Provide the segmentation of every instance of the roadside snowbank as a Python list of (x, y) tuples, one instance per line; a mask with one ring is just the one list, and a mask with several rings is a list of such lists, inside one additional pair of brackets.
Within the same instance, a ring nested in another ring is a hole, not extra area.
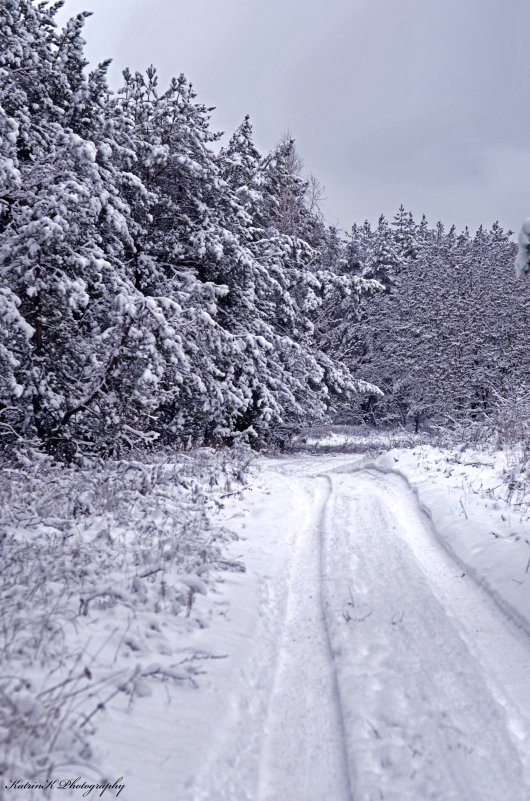
[(391, 472), (402, 476), (417, 496), (419, 504), (430, 519), (436, 536), (445, 548), (474, 580), (484, 587), (502, 609), (530, 635), (530, 483), (528, 479), (528, 455), (523, 444), (515, 444), (500, 450), (450, 446), (438, 447), (426, 444), (424, 436), (401, 432), (365, 430), (349, 426), (329, 426), (312, 429), (300, 442), (301, 448), (316, 453), (336, 453), (338, 459), (347, 459), (346, 454), (365, 453), (365, 457), (357, 466), (360, 470), (370, 466), (384, 472)]
[(530, 635), (530, 489), (524, 474), (520, 469), (520, 458), (512, 451), (487, 453), (480, 451), (451, 451), (423, 445), (409, 450), (392, 450), (378, 457), (372, 464), (376, 469), (399, 474), (405, 479), (416, 495), (421, 506), (430, 519), (435, 533), (442, 544), (468, 574), (492, 596), (498, 605)]

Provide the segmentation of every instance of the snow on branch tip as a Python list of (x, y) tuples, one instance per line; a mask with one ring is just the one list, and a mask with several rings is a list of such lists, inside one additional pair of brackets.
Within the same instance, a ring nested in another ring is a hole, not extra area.
[(518, 238), (518, 251), (515, 263), (515, 269), (517, 278), (528, 278), (530, 275), (530, 218), (526, 218), (523, 223)]

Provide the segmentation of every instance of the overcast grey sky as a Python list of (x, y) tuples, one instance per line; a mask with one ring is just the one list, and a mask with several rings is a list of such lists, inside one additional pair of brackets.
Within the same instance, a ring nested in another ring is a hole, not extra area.
[(530, 215), (530, 63), (527, 38), (530, 27), (529, 0), (301, 0), (67, 0), (66, 10), (70, 15), (84, 9), (96, 12), (86, 25), (89, 58), (95, 62), (111, 56), (114, 60), (111, 76), (115, 84), (125, 66), (141, 70), (153, 62), (164, 80), (183, 71), (193, 83), (202, 102), (218, 106), (212, 117), (214, 128), (231, 132), (248, 112), (252, 118), (257, 146), (268, 150), (287, 128), (293, 133), (308, 170), (316, 174), (326, 186), (325, 210), (329, 221), (348, 228), (353, 221), (376, 220), (381, 211), (391, 218), (401, 202), (418, 216), (424, 211), (430, 221), (474, 227), (499, 219), (505, 227), (518, 228), (523, 218)]

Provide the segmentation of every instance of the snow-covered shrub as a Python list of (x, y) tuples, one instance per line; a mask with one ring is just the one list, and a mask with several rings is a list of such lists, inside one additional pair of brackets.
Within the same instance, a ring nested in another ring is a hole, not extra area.
[(145, 695), (152, 680), (194, 683), (202, 657), (183, 644), (186, 633), (208, 625), (208, 614), (198, 608), (197, 598), (205, 594), (226, 570), (242, 571), (243, 565), (226, 557), (222, 546), (231, 536), (215, 523), (215, 514), (225, 494), (239, 491), (250, 458), (243, 452), (219, 452), (203, 449), (171, 459), (161, 454), (142, 460), (107, 463), (89, 470), (45, 466), (16, 470), (6, 467), (0, 478), (0, 527), (4, 533), (0, 557), (0, 772), (43, 779), (55, 766), (93, 762), (89, 739), (99, 713), (116, 694)]
[(530, 394), (524, 390), (520, 392), (507, 397), (498, 397), (493, 412), (486, 419), (485, 426), (488, 433), (495, 438), (496, 445), (500, 448), (514, 446), (524, 442), (530, 442)]

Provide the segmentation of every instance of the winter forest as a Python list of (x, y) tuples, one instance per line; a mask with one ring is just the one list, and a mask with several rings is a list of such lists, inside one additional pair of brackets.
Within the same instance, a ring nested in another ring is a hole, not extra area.
[(266, 156), (256, 150), (248, 117), (220, 149), (205, 109), (182, 74), (167, 87), (159, 87), (155, 67), (144, 75), (125, 72), (119, 93), (109, 92), (105, 63), (89, 73), (83, 51), (83, 14), (59, 32), (53, 24), (53, 6), (5, 2), (2, 23), (2, 152), (1, 241), (2, 284), (1, 401), (2, 451), (15, 458), (38, 451), (76, 462), (95, 454), (117, 455), (154, 444), (230, 444), (242, 440), (256, 446), (278, 441), (312, 422), (333, 419), (422, 426), (489, 417), (529, 379), (524, 339), (530, 296), (510, 278), (515, 246), (497, 224), (471, 234), (413, 218), (402, 206), (390, 222), (382, 217), (374, 231), (367, 222), (342, 232), (326, 225), (319, 210), (319, 180), (305, 176), (295, 142), (286, 137)]
[[(530, 698), (522, 666), (529, 664), (530, 359), (525, 335), (530, 323), (530, 284), (516, 277), (514, 233), (489, 220), (475, 232), (414, 215), (403, 205), (375, 224), (357, 219), (345, 230), (328, 224), (321, 207), (324, 186), (306, 168), (294, 138), (281, 130), (271, 152), (258, 152), (249, 115), (234, 132), (219, 133), (188, 78), (181, 74), (162, 86), (155, 66), (142, 73), (125, 69), (119, 90), (108, 86), (109, 62), (90, 66), (85, 53), (85, 12), (56, 25), (63, 1), (0, 0), (0, 625), (0, 799), (81, 797), (91, 790), (127, 799), (238, 801), (430, 801), (522, 801), (530, 791)], [(249, 693), (235, 731), (206, 753), (206, 736), (223, 694), (241, 699)], [(488, 634), (462, 635), (446, 621), (460, 608), (479, 625), (491, 614), (492, 640), (500, 650), (518, 647), (510, 665), (493, 666)], [(318, 722), (291, 692), (298, 680), (321, 705)], [(415, 563), (392, 538), (376, 555), (374, 537), (398, 526)], [(277, 532), (310, 532), (304, 510), (311, 509), (321, 547)], [(254, 643), (254, 674), (240, 653), (257, 625), (262, 637)], [(527, 271), (530, 236), (523, 228), (518, 259), (520, 276)], [(419, 562), (434, 594), (412, 590)], [(164, 741), (166, 772), (157, 770), (153, 737)], [(286, 734), (282, 713), (296, 721), (297, 737)], [(317, 607), (310, 589), (328, 576)], [(439, 586), (461, 576), (438, 601)], [(432, 555), (420, 550), (426, 537), (433, 537)], [(414, 630), (427, 649), (407, 638)]]

